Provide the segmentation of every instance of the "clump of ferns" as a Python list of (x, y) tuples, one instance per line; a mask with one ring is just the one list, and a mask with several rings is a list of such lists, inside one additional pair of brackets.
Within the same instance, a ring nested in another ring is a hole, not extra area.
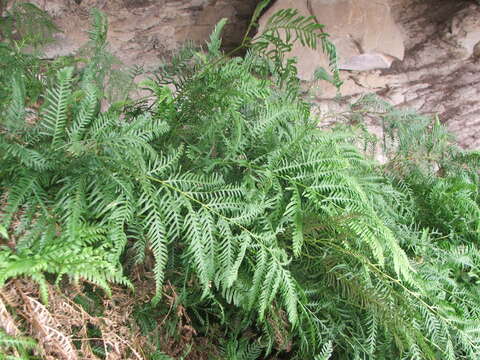
[[(12, 98), (2, 117), (10, 127), (1, 136), (1, 192), (7, 197), (1, 224), (15, 233), (15, 247), (2, 249), (0, 284), (12, 277), (27, 275), (43, 284), (45, 271), (87, 280), (108, 290), (108, 282), (129, 283), (122, 273), (123, 254), (130, 243), (134, 262), (143, 264), (148, 252), (154, 256), (153, 269), (157, 292), (154, 302), (160, 301), (165, 277), (181, 291), (183, 304), (207, 324), (215, 318), (228, 331), (230, 319), (242, 329), (255, 329), (262, 341), (263, 353), (272, 352), (279, 331), (290, 335), (292, 356), (328, 358), (333, 352), (337, 358), (475, 358), (479, 352), (478, 319), (474, 306), (479, 301), (468, 293), (465, 301), (457, 299), (463, 289), (450, 282), (448, 258), (440, 262), (441, 252), (430, 252), (426, 266), (420, 259), (429, 235), (416, 220), (418, 208), (411, 188), (380, 170), (357, 148), (355, 135), (347, 131), (322, 131), (301, 98), (293, 64), (284, 58), (294, 39), (312, 47), (322, 43), (334, 65), (335, 54), (315, 20), (299, 16), (294, 10), (277, 13), (267, 25), (266, 34), (248, 42), (249, 50), (244, 58), (224, 56), (220, 49), (223, 20), (214, 31), (205, 53), (188, 47), (141, 86), (153, 91), (151, 107), (125, 113), (121, 105), (100, 111), (104, 83), (96, 81), (100, 62), (94, 62), (78, 73), (67, 67), (58, 72), (56, 84), (46, 95), (37, 123), (26, 125), (22, 78), (11, 78)], [(12, 226), (12, 220), (21, 208), (20, 226)], [(103, 42), (106, 37), (97, 31), (91, 37)], [(433, 286), (425, 281), (435, 275), (439, 280)], [(445, 302), (446, 293), (453, 288), (456, 292)]]

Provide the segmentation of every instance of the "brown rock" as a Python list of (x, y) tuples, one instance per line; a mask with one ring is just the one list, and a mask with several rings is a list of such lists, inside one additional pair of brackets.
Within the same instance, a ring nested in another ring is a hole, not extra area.
[[(348, 38), (356, 44), (359, 49), (360, 53), (367, 54), (379, 53), (392, 56), (401, 60), (404, 58), (404, 51), (403, 38), (401, 30), (392, 17), (391, 10), (390, 0), (379, 0), (375, 1), (367, 0), (309, 0), (310, 6), (313, 15), (315, 15), (320, 23), (326, 25), (326, 31), (331, 35), (334, 42), (338, 39)], [(347, 57), (353, 54), (339, 54)]]
[(157, 66), (161, 59), (180, 47), (189, 39), (201, 44), (206, 41), (218, 21), (223, 18), (228, 18), (229, 22), (224, 31), (224, 45), (228, 48), (235, 46), (246, 30), (250, 17), (258, 1), (254, 0), (110, 0), (82, 0), (79, 5), (75, 1), (57, 0), (32, 0), (52, 15), (57, 24), (63, 32), (57, 35), (57, 42), (45, 48), (46, 57), (74, 54), (88, 40), (89, 18), (89, 12), (92, 7), (96, 7), (103, 11), (108, 17), (110, 26), (109, 37), (110, 49), (116, 55), (127, 65), (142, 65), (148, 68)]
[(468, 58), (474, 54), (474, 50), (478, 43), (480, 45), (480, 6), (473, 4), (455, 14), (451, 21), (450, 25), (451, 29), (450, 36), (458, 45), (464, 49), (464, 58)]
[(379, 53), (368, 53), (366, 54), (361, 54), (352, 56), (346, 59), (339, 65), (340, 69), (345, 70), (349, 70), (364, 71), (376, 69), (385, 69), (390, 67), (394, 59), (393, 57)]

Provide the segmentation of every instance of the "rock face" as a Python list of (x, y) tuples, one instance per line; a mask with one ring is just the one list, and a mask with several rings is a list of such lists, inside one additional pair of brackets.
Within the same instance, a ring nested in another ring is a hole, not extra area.
[[(355, 70), (359, 71), (376, 69), (389, 68), (394, 59), (403, 59), (404, 53), (403, 35), (400, 28), (393, 19), (390, 0), (380, 0), (376, 1), (364, 0), (279, 0), (264, 14), (259, 31), (262, 31), (266, 21), (272, 14), (281, 9), (292, 8), (298, 9), (300, 14), (307, 16), (313, 15), (317, 18), (318, 22), (324, 25), (326, 32), (330, 34), (331, 41), (336, 45), (339, 58), (339, 68), (345, 70)], [(304, 81), (312, 79), (314, 70), (320, 66), (326, 68), (328, 63), (321, 49), (314, 51), (296, 45), (290, 55), (297, 57), (299, 66), (299, 75)]]
[[(404, 31), (406, 52), (403, 61), (395, 61), (391, 69), (366, 72), (342, 72), (345, 88), (343, 92), (348, 98), (356, 97), (362, 94), (374, 92), (396, 105), (415, 109), (424, 114), (438, 114), (439, 118), (456, 136), (457, 140), (462, 147), (472, 149), (480, 149), (480, 61), (479, 56), (480, 44), (480, 8), (478, 4), (466, 1), (432, 0), (398, 0), (392, 7), (392, 12)], [(327, 91), (318, 97), (325, 99), (330, 96)]]
[(406, 32), (406, 55), (404, 61), (394, 65), (391, 71), (382, 73), (379, 77), (388, 77), (388, 87), (380, 90), (384, 97), (399, 105), (414, 108), (421, 112), (438, 114), (440, 118), (457, 137), (458, 142), (465, 148), (480, 149), (480, 60), (474, 55), (480, 41), (480, 4), (464, 1), (431, 0), (419, 2), (413, 0), (403, 1), (397, 8), (397, 16)]
[(339, 68), (347, 70), (366, 70), (389, 67), (394, 57), (401, 60), (404, 56), (404, 45), (401, 30), (392, 17), (390, 0), (380, 0), (376, 1), (366, 0), (308, 0), (309, 7), (320, 23), (326, 26), (327, 32), (331, 34), (332, 40), (337, 46), (339, 54)]
[(216, 23), (222, 18), (227, 17), (229, 21), (224, 33), (224, 44), (227, 48), (238, 44), (246, 29), (252, 13), (258, 1), (254, 0), (82, 0), (72, 1), (68, 0), (34, 0), (35, 3), (49, 12), (64, 33), (58, 34), (58, 41), (44, 50), (47, 57), (71, 54), (87, 41), (88, 36), (86, 32), (89, 27), (89, 12), (91, 7), (97, 7), (108, 16), (110, 25), (109, 36), (109, 41), (112, 52), (128, 65), (138, 64), (148, 67), (157, 65), (160, 59), (179, 47), (186, 41), (194, 41), (202, 43), (207, 39)]
[(450, 32), (445, 35), (452, 38), (458, 45), (464, 49), (464, 59), (469, 59), (472, 55), (479, 56), (475, 53), (480, 45), (480, 14), (477, 6), (473, 4), (472, 5), (462, 10), (455, 14), (451, 21)]

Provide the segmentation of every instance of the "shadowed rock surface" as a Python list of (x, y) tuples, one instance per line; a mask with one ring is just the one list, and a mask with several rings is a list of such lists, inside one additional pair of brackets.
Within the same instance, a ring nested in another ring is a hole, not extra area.
[(385, 88), (378, 91), (394, 103), (414, 108), (423, 113), (438, 113), (441, 121), (447, 124), (449, 129), (456, 134), (459, 142), (464, 148), (480, 149), (480, 60), (478, 50), (480, 42), (480, 7), (477, 3), (457, 1), (421, 1), (397, 2), (397, 18), (405, 30), (406, 54), (404, 61), (396, 63), (390, 71), (384, 73), (388, 78)]
[(89, 26), (89, 12), (92, 7), (100, 8), (108, 17), (110, 25), (109, 30), (109, 41), (112, 52), (120, 58), (126, 65), (139, 65), (150, 67), (157, 65), (162, 57), (167, 56), (187, 41), (204, 42), (209, 36), (215, 24), (222, 18), (229, 18), (229, 24), (225, 27), (224, 44), (227, 48), (239, 43), (247, 27), (252, 13), (258, 1), (254, 0), (110, 0), (83, 0), (79, 1), (53, 0), (34, 0), (40, 7), (46, 9), (53, 17), (63, 32), (57, 35), (57, 42), (45, 49), (47, 57), (70, 54), (76, 51), (88, 38), (87, 31)]

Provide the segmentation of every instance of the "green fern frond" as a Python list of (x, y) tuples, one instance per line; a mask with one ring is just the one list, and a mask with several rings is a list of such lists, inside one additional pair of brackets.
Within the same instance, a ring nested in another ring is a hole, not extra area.
[(105, 14), (95, 8), (92, 8), (90, 15), (92, 19), (91, 28), (88, 32), (90, 40), (96, 47), (103, 47), (106, 43), (107, 39), (108, 27), (108, 20)]
[(222, 41), (221, 36), (223, 29), (229, 20), (225, 18), (219, 21), (216, 25), (210, 36), (210, 40), (207, 44), (208, 52), (214, 55), (220, 55), (220, 50)]
[(7, 334), (2, 330), (0, 330), (0, 352), (1, 350), (0, 359), (31, 359), (29, 353), (33, 350), (37, 349), (37, 342), (31, 338), (20, 336), (11, 336)]
[(321, 353), (315, 357), (315, 360), (328, 360), (332, 357), (333, 353), (333, 346), (332, 342), (327, 342), (323, 347)]
[(97, 89), (95, 85), (90, 83), (85, 85), (84, 93), (84, 97), (80, 103), (79, 108), (76, 112), (76, 115), (69, 132), (69, 140), (73, 142), (81, 141), (89, 125), (93, 120), (98, 107), (98, 93)]
[(71, 85), (74, 69), (71, 67), (67, 67), (59, 71), (57, 75), (57, 86), (49, 90), (48, 90), (46, 99), (47, 105), (43, 113), (42, 124), (44, 130), (44, 134), (51, 137), (51, 146), (54, 148), (58, 147), (63, 141), (66, 134), (68, 100), (71, 94)]

